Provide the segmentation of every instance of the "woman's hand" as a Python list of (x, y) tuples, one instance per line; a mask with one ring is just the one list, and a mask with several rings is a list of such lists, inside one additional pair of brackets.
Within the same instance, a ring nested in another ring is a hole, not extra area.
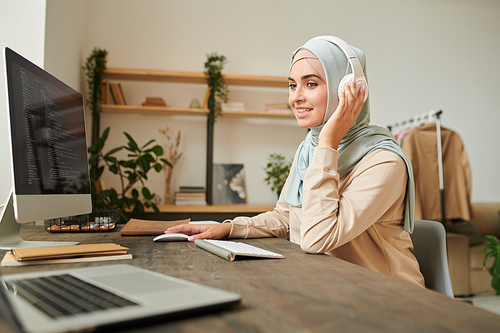
[(321, 131), (318, 140), (318, 146), (325, 146), (337, 149), (342, 139), (347, 133), (354, 123), (362, 108), (364, 103), (365, 90), (364, 86), (356, 96), (356, 89), (355, 78), (345, 84), (342, 91), (339, 96), (339, 104), (337, 108), (325, 125)]
[(229, 234), (231, 230), (231, 223), (221, 223), (219, 224), (184, 224), (169, 228), (165, 232), (166, 234), (171, 233), (182, 233), (191, 236), (187, 239), (192, 242), (197, 239), (219, 239), (226, 238)]

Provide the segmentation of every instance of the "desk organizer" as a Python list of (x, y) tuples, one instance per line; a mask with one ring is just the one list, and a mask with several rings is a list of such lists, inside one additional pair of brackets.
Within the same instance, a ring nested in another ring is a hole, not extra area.
[(100, 232), (113, 230), (116, 226), (119, 217), (120, 209), (96, 209), (90, 214), (66, 217), (46, 220), (44, 222), (45, 231), (52, 232)]

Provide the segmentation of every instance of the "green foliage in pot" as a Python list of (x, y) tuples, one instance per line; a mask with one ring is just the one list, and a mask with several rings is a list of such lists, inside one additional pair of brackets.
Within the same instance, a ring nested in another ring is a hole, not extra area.
[[(151, 145), (156, 141), (153, 139), (140, 147), (136, 142), (128, 133), (124, 132), (128, 142), (125, 145), (114, 148), (105, 153), (103, 151), (107, 139), (109, 134), (110, 129), (109, 127), (104, 130), (102, 135), (93, 146), (88, 149), (91, 154), (89, 162), (91, 166), (91, 174), (96, 176), (91, 180), (93, 184), (97, 184), (106, 167), (112, 173), (120, 177), (121, 188), (119, 192), (113, 188), (97, 191), (94, 186), (92, 189), (93, 208), (121, 208), (120, 222), (127, 222), (128, 218), (125, 212), (126, 209), (130, 211), (132, 215), (143, 214), (146, 208), (152, 208), (157, 214), (161, 214), (155, 203), (152, 201), (155, 196), (146, 186), (145, 181), (149, 172), (153, 170), (159, 173), (166, 167), (172, 167), (171, 163), (163, 157), (164, 150), (161, 145)], [(128, 159), (118, 159), (115, 154), (123, 150), (128, 151), (127, 155)], [(98, 161), (102, 161), (104, 165), (99, 166)], [(140, 184), (140, 191), (134, 187)], [(142, 194), (144, 201), (140, 199), (140, 194)]]
[(267, 184), (271, 186), (271, 191), (277, 191), (278, 195), (280, 194), (288, 176), (292, 163), (286, 159), (283, 155), (279, 154), (271, 154), (268, 159), (268, 163), (264, 169), (268, 176), (264, 179)]
[[(106, 50), (95, 47), (92, 51), (91, 55), (87, 58), (85, 65), (82, 67), (86, 74), (88, 89), (88, 93), (87, 104), (91, 111), (92, 118), (91, 135), (91, 145), (95, 145), (99, 135), (100, 129), (101, 96), (102, 92), (101, 88), (106, 68), (108, 51)], [(98, 160), (95, 158), (91, 158), (92, 162), (90, 166), (91, 178), (96, 178), (95, 172), (98, 167)], [(93, 182), (92, 184), (93, 188), (95, 185)]]
[(90, 55), (87, 59), (84, 67), (83, 68), (86, 72), (88, 88), (88, 92), (89, 96), (87, 100), (88, 105), (92, 112), (92, 117), (98, 117), (101, 110), (100, 102), (101, 98), (101, 85), (103, 81), (106, 68), (108, 51), (104, 49), (100, 49), (95, 47)]
[(485, 257), (483, 263), (483, 267), (486, 267), (486, 262), (489, 257), (494, 259), (493, 263), (489, 270), (490, 275), (492, 276), (492, 280), (491, 285), (496, 292), (500, 294), (500, 242), (496, 236), (488, 235), (483, 237), (488, 243), (483, 251)]
[(221, 115), (221, 103), (227, 103), (229, 90), (225, 83), (225, 79), (222, 73), (223, 68), (226, 62), (226, 57), (222, 55), (218, 55), (217, 53), (207, 54), (207, 59), (204, 65), (207, 79), (207, 85), (211, 88), (207, 106), (210, 111), (209, 116), (213, 122), (217, 117)]

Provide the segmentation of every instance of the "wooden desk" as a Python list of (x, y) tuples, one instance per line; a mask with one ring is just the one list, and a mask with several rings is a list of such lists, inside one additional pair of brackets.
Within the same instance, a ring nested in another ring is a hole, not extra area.
[[(242, 295), (242, 304), (226, 311), (193, 317), (186, 317), (173, 321), (144, 327), (130, 328), (127, 332), (350, 332), (498, 332), (500, 328), (500, 316), (433, 292), (325, 255), (312, 255), (303, 253), (297, 245), (281, 239), (257, 239), (244, 241), (285, 255), (286, 259), (258, 259), (229, 262), (186, 242), (166, 243), (154, 243), (149, 236), (120, 236), (118, 231), (106, 233), (52, 234), (46, 232), (40, 227), (22, 226), (22, 236), (28, 240), (56, 240), (79, 241), (83, 243), (106, 242), (115, 242), (131, 248), (134, 259), (119, 261), (199, 283), (236, 292)], [(2, 274), (28, 271), (111, 264), (119, 262), (95, 262), (86, 264), (32, 266), (24, 267), (1, 267)]]

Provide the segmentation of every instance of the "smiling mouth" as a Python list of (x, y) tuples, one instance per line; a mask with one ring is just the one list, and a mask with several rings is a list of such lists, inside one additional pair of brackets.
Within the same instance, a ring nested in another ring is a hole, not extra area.
[(299, 108), (296, 109), (298, 113), (305, 113), (311, 111), (311, 109)]

